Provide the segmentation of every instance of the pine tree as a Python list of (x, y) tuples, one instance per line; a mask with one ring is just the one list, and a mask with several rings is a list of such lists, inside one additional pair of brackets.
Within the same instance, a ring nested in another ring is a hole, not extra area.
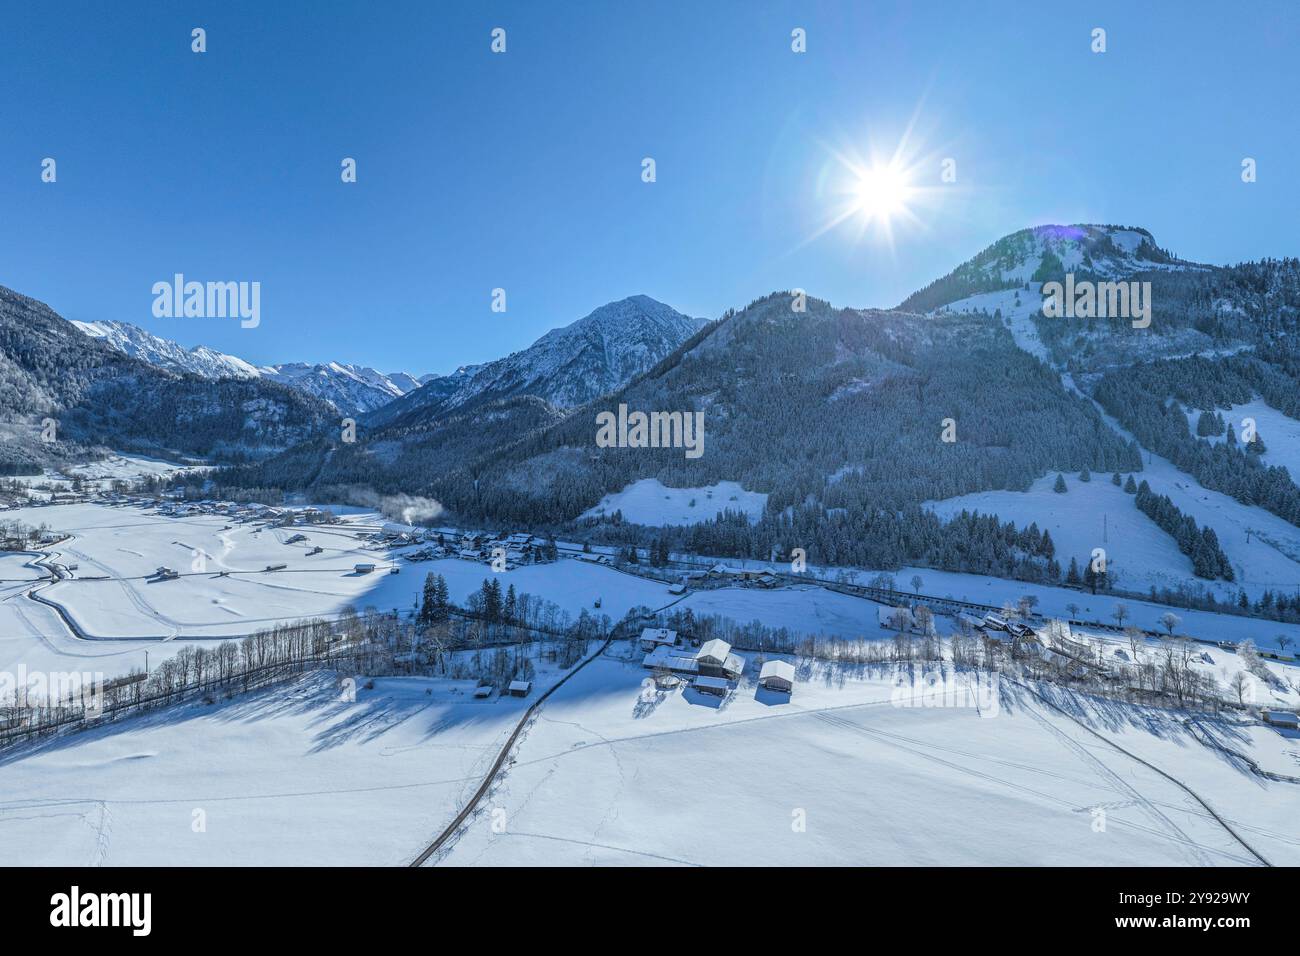
[(422, 594), (422, 601), (418, 616), (418, 622), (423, 625), (433, 624), (436, 601), (436, 585), (433, 573), (428, 573), (424, 582)]
[(1126, 482), (1124, 486), (1124, 492), (1131, 494), (1136, 494), (1137, 490), (1137, 487), (1134, 481), (1132, 474), (1129, 474)]
[(1058, 473), (1056, 481), (1052, 490), (1057, 493), (1066, 493), (1068, 489), (1062, 473)]
[(517, 613), (517, 598), (514, 584), (512, 582), (508, 587), (505, 599), (503, 613), (504, 620), (509, 623), (515, 622)]
[(448, 585), (443, 575), (438, 575), (436, 580), (433, 623), (441, 623), (449, 619), (451, 605)]

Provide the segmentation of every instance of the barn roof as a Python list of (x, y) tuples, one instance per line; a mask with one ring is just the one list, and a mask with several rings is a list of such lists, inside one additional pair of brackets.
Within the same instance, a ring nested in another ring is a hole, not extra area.
[(716, 638), (705, 642), (696, 655), (696, 659), (713, 659), (721, 662), (725, 662), (731, 650), (731, 645), (727, 642)]
[(795, 669), (793, 665), (787, 661), (774, 659), (766, 661), (760, 671), (760, 680), (765, 680), (769, 678), (777, 678), (794, 683)]

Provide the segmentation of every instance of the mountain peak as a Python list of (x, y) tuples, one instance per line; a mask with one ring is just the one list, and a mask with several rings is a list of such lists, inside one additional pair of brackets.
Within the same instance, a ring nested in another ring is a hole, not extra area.
[(427, 418), (482, 401), (518, 395), (534, 395), (559, 408), (577, 407), (617, 388), (652, 367), (702, 327), (707, 320), (686, 316), (652, 297), (640, 293), (600, 306), (575, 322), (550, 330), (529, 346), (494, 362), (459, 370), (454, 375), (431, 380), (420, 389), (370, 417), (371, 425), (387, 424), (401, 417)]

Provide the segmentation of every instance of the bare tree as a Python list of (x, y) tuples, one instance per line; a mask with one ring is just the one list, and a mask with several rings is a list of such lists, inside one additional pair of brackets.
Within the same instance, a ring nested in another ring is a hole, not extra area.
[(1125, 621), (1130, 615), (1129, 608), (1122, 602), (1116, 604), (1112, 614), (1116, 621), (1118, 626), (1123, 627)]
[(1251, 683), (1248, 675), (1244, 671), (1238, 670), (1229, 683), (1229, 689), (1233, 692), (1237, 699), (1240, 706), (1245, 706), (1245, 700), (1250, 690)]
[(1172, 636), (1175, 628), (1181, 623), (1181, 618), (1170, 610), (1161, 615), (1158, 622), (1164, 627), (1169, 635)]

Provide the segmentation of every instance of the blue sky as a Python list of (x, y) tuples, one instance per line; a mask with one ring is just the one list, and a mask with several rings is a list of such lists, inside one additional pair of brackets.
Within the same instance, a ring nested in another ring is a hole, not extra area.
[[(70, 319), (122, 319), (188, 345), (203, 343), (258, 362), (343, 360), (420, 373), (498, 357), (610, 300), (644, 292), (690, 314), (712, 317), (775, 289), (799, 287), (842, 306), (890, 306), (1011, 230), (1048, 222), (1105, 222), (1144, 226), (1177, 255), (1217, 263), (1300, 254), (1300, 134), (1294, 98), (1300, 86), (1300, 6), (1293, 2), (1094, 4), (978, 3), (397, 3), (4, 3), (0, 62), (0, 283), (45, 301)], [(843, 203), (844, 156), (892, 155), (901, 141), (918, 190), (910, 220), (895, 222), (891, 238), (856, 217), (821, 232)], [(191, 279), (261, 281), (262, 322), (255, 330), (226, 319), (153, 318), (151, 286), (179, 271)], [(956, 159), (957, 183), (938, 184), (941, 159)], [(341, 158), (357, 159), (358, 183), (340, 182)], [(192, 27), (207, 29), (208, 53), (190, 52)], [(490, 30), (507, 29), (507, 53), (490, 52)], [(1090, 30), (1107, 29), (1107, 53), (1090, 52)], [(58, 182), (40, 182), (40, 161), (57, 159)], [(1257, 159), (1258, 182), (1241, 183), (1240, 161)], [(507, 313), (489, 310), (494, 287), (507, 289)], [(807, 53), (790, 51), (792, 28), (807, 30)], [(641, 160), (655, 158), (657, 182), (641, 182)]]

